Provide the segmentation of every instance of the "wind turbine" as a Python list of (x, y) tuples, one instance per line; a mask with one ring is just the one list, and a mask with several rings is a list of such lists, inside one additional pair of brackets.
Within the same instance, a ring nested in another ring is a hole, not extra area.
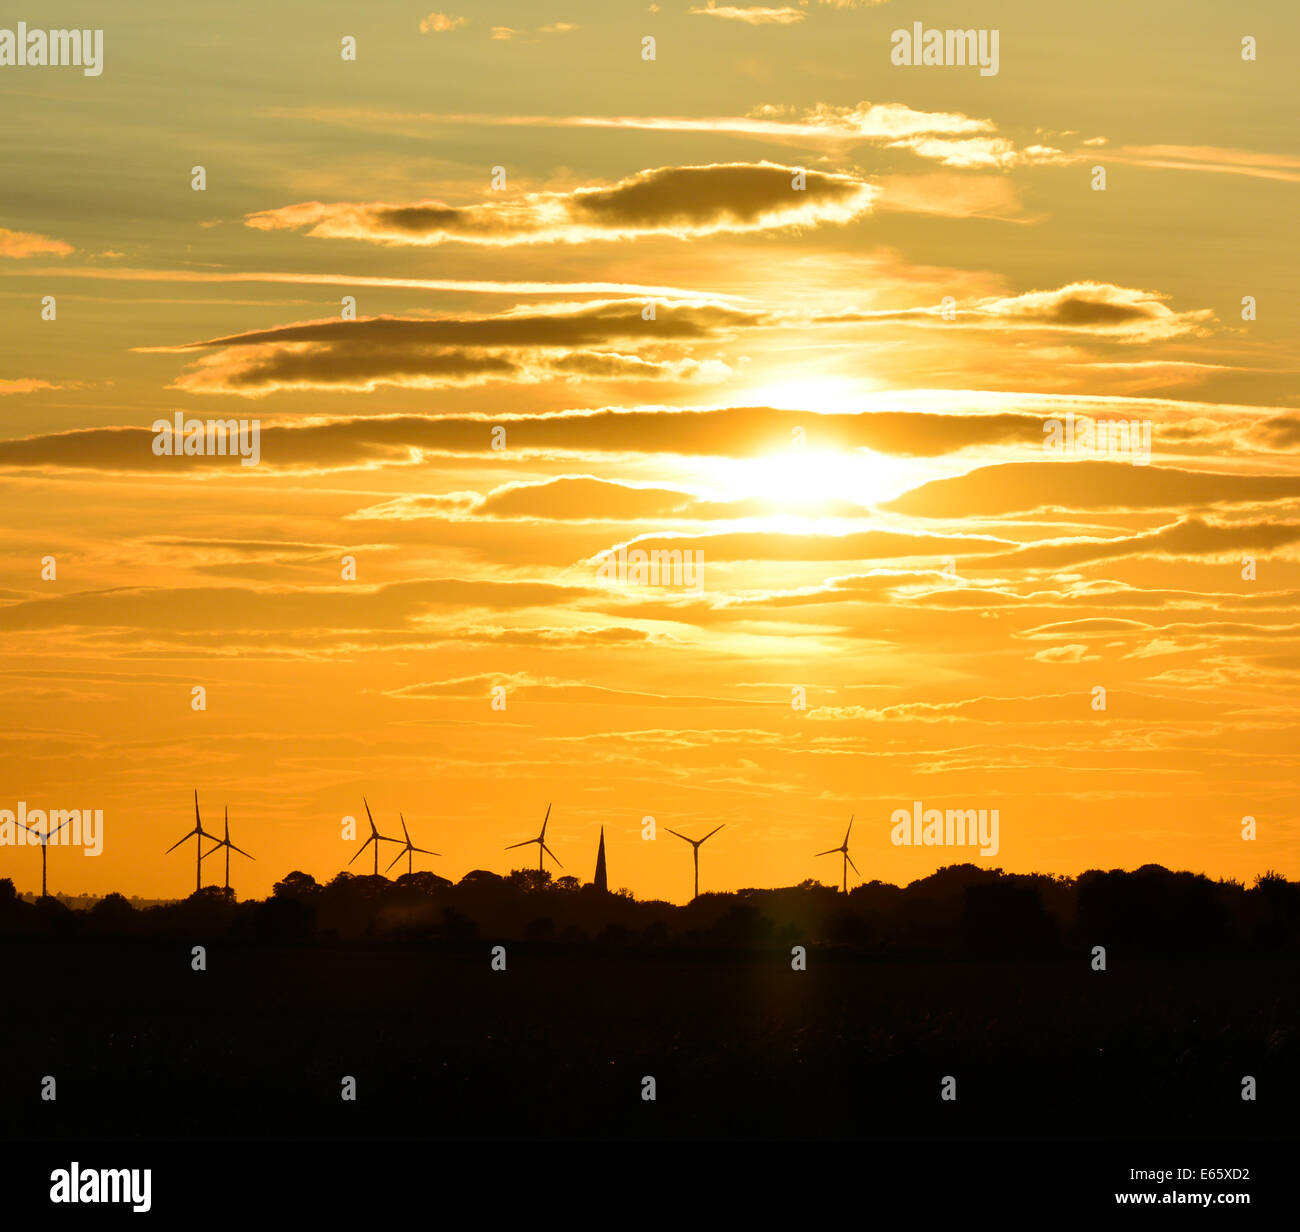
[(230, 851), (234, 850), (250, 859), (256, 859), (249, 854), (231, 843), (229, 838), (228, 815), (228, 805), (225, 811), (225, 834), (223, 839), (217, 841), (216, 845), (205, 854), (204, 858), (213, 854), (221, 847), (226, 848), (225, 863), (225, 889), (229, 890)]
[(201, 888), (201, 861), (203, 857), (202, 848), (202, 839), (207, 838), (217, 842), (216, 836), (205, 831), (202, 827), (197, 796), (197, 791), (195, 788), (195, 801), (196, 827), (163, 854), (169, 854), (192, 837), (196, 838), (196, 894)]
[(699, 891), (698, 887), (699, 861), (699, 849), (703, 842), (724, 827), (724, 823), (698, 840), (693, 840), (682, 834), (669, 828), (669, 832), (691, 844), (693, 848), (694, 864), (694, 897), (698, 898)]
[(380, 835), (376, 827), (369, 809), (368, 802), (363, 798), (371, 828), (371, 834), (348, 863), (351, 864), (365, 849), (371, 842), (375, 843), (374, 856), (374, 875), (379, 876), (378, 863), (379, 841), (399, 842), (395, 838)]
[(550, 855), (559, 867), (564, 867), (545, 844), (545, 833), (551, 807), (549, 803), (540, 834), (537, 838), (506, 846), (506, 850), (517, 848), (537, 843), (539, 847), (539, 871), (544, 870), (544, 855)]
[(847, 872), (849, 867), (853, 867), (854, 872), (861, 878), (861, 874), (852, 861), (848, 851), (848, 842), (853, 822), (852, 815), (842, 846), (816, 854), (821, 857), (828, 854), (843, 853), (844, 871), (843, 892), (847, 895)]
[(37, 830), (23, 822), (18, 822), (24, 828), (39, 838), (42, 855), (42, 897), (47, 897), (47, 877), (46, 872), (48, 843), (50, 838), (57, 833), (72, 820), (69, 816), (51, 831), (48, 818), (46, 824), (46, 831), (42, 832)]
[(405, 838), (405, 845), (386, 869), (385, 872), (400, 860), (402, 854), (408, 854), (408, 876), (413, 870), (413, 853), (418, 853), (440, 856), (441, 853), (415, 847), (412, 842), (404, 820), (404, 815), (399, 814)]

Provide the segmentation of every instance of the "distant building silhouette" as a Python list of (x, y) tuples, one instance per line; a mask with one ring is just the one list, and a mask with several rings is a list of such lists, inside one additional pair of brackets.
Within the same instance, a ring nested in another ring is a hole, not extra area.
[(595, 888), (602, 893), (608, 893), (604, 835), (602, 826), (600, 836), (594, 879)]

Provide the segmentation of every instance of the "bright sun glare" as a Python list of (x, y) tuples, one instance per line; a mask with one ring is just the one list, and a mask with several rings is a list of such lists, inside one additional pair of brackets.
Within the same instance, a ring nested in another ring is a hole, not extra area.
[[(807, 516), (825, 515), (836, 501), (865, 506), (897, 496), (923, 478), (911, 460), (865, 450), (818, 447), (815, 426), (807, 428), (804, 441), (750, 459), (718, 460), (710, 468), (706, 481), (725, 499), (750, 499), (762, 502), (774, 511)], [(831, 377), (814, 377), (763, 384), (746, 390), (740, 400), (749, 405), (852, 415), (865, 410), (871, 394), (862, 381), (847, 381)]]
[(745, 459), (713, 459), (701, 480), (722, 500), (756, 500), (775, 512), (786, 512), (811, 516), (833, 516), (831, 506), (839, 502), (863, 506), (894, 498), (917, 482), (915, 468), (908, 461), (863, 450), (848, 452), (793, 447)]

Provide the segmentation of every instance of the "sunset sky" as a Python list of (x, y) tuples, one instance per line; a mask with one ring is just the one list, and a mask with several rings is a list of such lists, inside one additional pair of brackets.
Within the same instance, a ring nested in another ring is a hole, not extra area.
[[(381, 830), (444, 853), (416, 863), (448, 877), (525, 865), (547, 804), (558, 871), (590, 880), (603, 824), (612, 885), (680, 902), (690, 896), (690, 849), (664, 827), (695, 835), (726, 825), (701, 851), (701, 890), (840, 880), (834, 847), (855, 815), (851, 854), (865, 878), (904, 882), (967, 859), (1025, 873), (1162, 864), (1248, 881), (1268, 868), (1300, 876), (1297, 685), (1300, 675), (1300, 496), (1296, 221), (1300, 210), (1294, 3), (1126, 3), (691, 3), (235, 3), (187, 11), (141, 2), (29, 8), (27, 25), (103, 26), (103, 69), (0, 66), (0, 808), (102, 808), (105, 852), (50, 851), (51, 891), (176, 897), (193, 889), (193, 849), (162, 855), (192, 824), (195, 787), (210, 830), (228, 805), (240, 896), (263, 895), (292, 868), (330, 878), (360, 846), (339, 836), (367, 796)], [(1000, 851), (891, 845), (890, 813), (923, 806), (1000, 810)], [(1000, 68), (891, 65), (891, 32), (914, 24), (998, 30)], [(260, 459), (156, 456), (153, 423), (175, 415), (260, 422)], [(1069, 416), (1149, 423), (1151, 461), (1045, 450), (1045, 421)], [(601, 584), (601, 553), (627, 545), (703, 552), (700, 587)], [(39, 888), (40, 851), (0, 847), (0, 875)]]

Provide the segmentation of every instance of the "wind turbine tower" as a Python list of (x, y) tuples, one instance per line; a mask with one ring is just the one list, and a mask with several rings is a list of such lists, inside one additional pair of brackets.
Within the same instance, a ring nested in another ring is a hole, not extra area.
[(47, 819), (45, 832), (39, 831), (23, 822), (19, 822), (28, 832), (36, 836), (40, 841), (42, 857), (42, 886), (41, 897), (47, 897), (47, 851), (50, 838), (55, 835), (73, 820), (69, 817), (52, 830), (49, 829), (49, 820)]
[(379, 844), (382, 840), (396, 843), (400, 842), (394, 838), (380, 835), (374, 822), (367, 802), (363, 796), (363, 802), (365, 806), (371, 829), (371, 833), (360, 848), (348, 862), (350, 864), (372, 843), (374, 843), (374, 875), (379, 876), (378, 863), (378, 856)]
[(201, 861), (205, 853), (202, 852), (202, 842), (204, 838), (210, 839), (220, 845), (220, 841), (217, 837), (204, 830), (202, 826), (197, 797), (197, 789), (194, 794), (196, 821), (196, 827), (163, 854), (169, 854), (191, 838), (196, 838), (196, 894), (201, 888)]
[(230, 870), (230, 854), (232, 850), (250, 859), (256, 859), (249, 854), (231, 843), (229, 838), (228, 805), (225, 811), (225, 831), (223, 839), (217, 841), (216, 845), (206, 853), (204, 858), (213, 854), (220, 848), (224, 847), (226, 851), (225, 860), (225, 889), (229, 890), (230, 886), (229, 878)]
[(698, 840), (693, 840), (675, 830), (669, 829), (669, 832), (686, 841), (692, 845), (694, 861), (694, 898), (698, 898), (699, 892), (699, 849), (703, 842), (724, 827), (724, 823)]

